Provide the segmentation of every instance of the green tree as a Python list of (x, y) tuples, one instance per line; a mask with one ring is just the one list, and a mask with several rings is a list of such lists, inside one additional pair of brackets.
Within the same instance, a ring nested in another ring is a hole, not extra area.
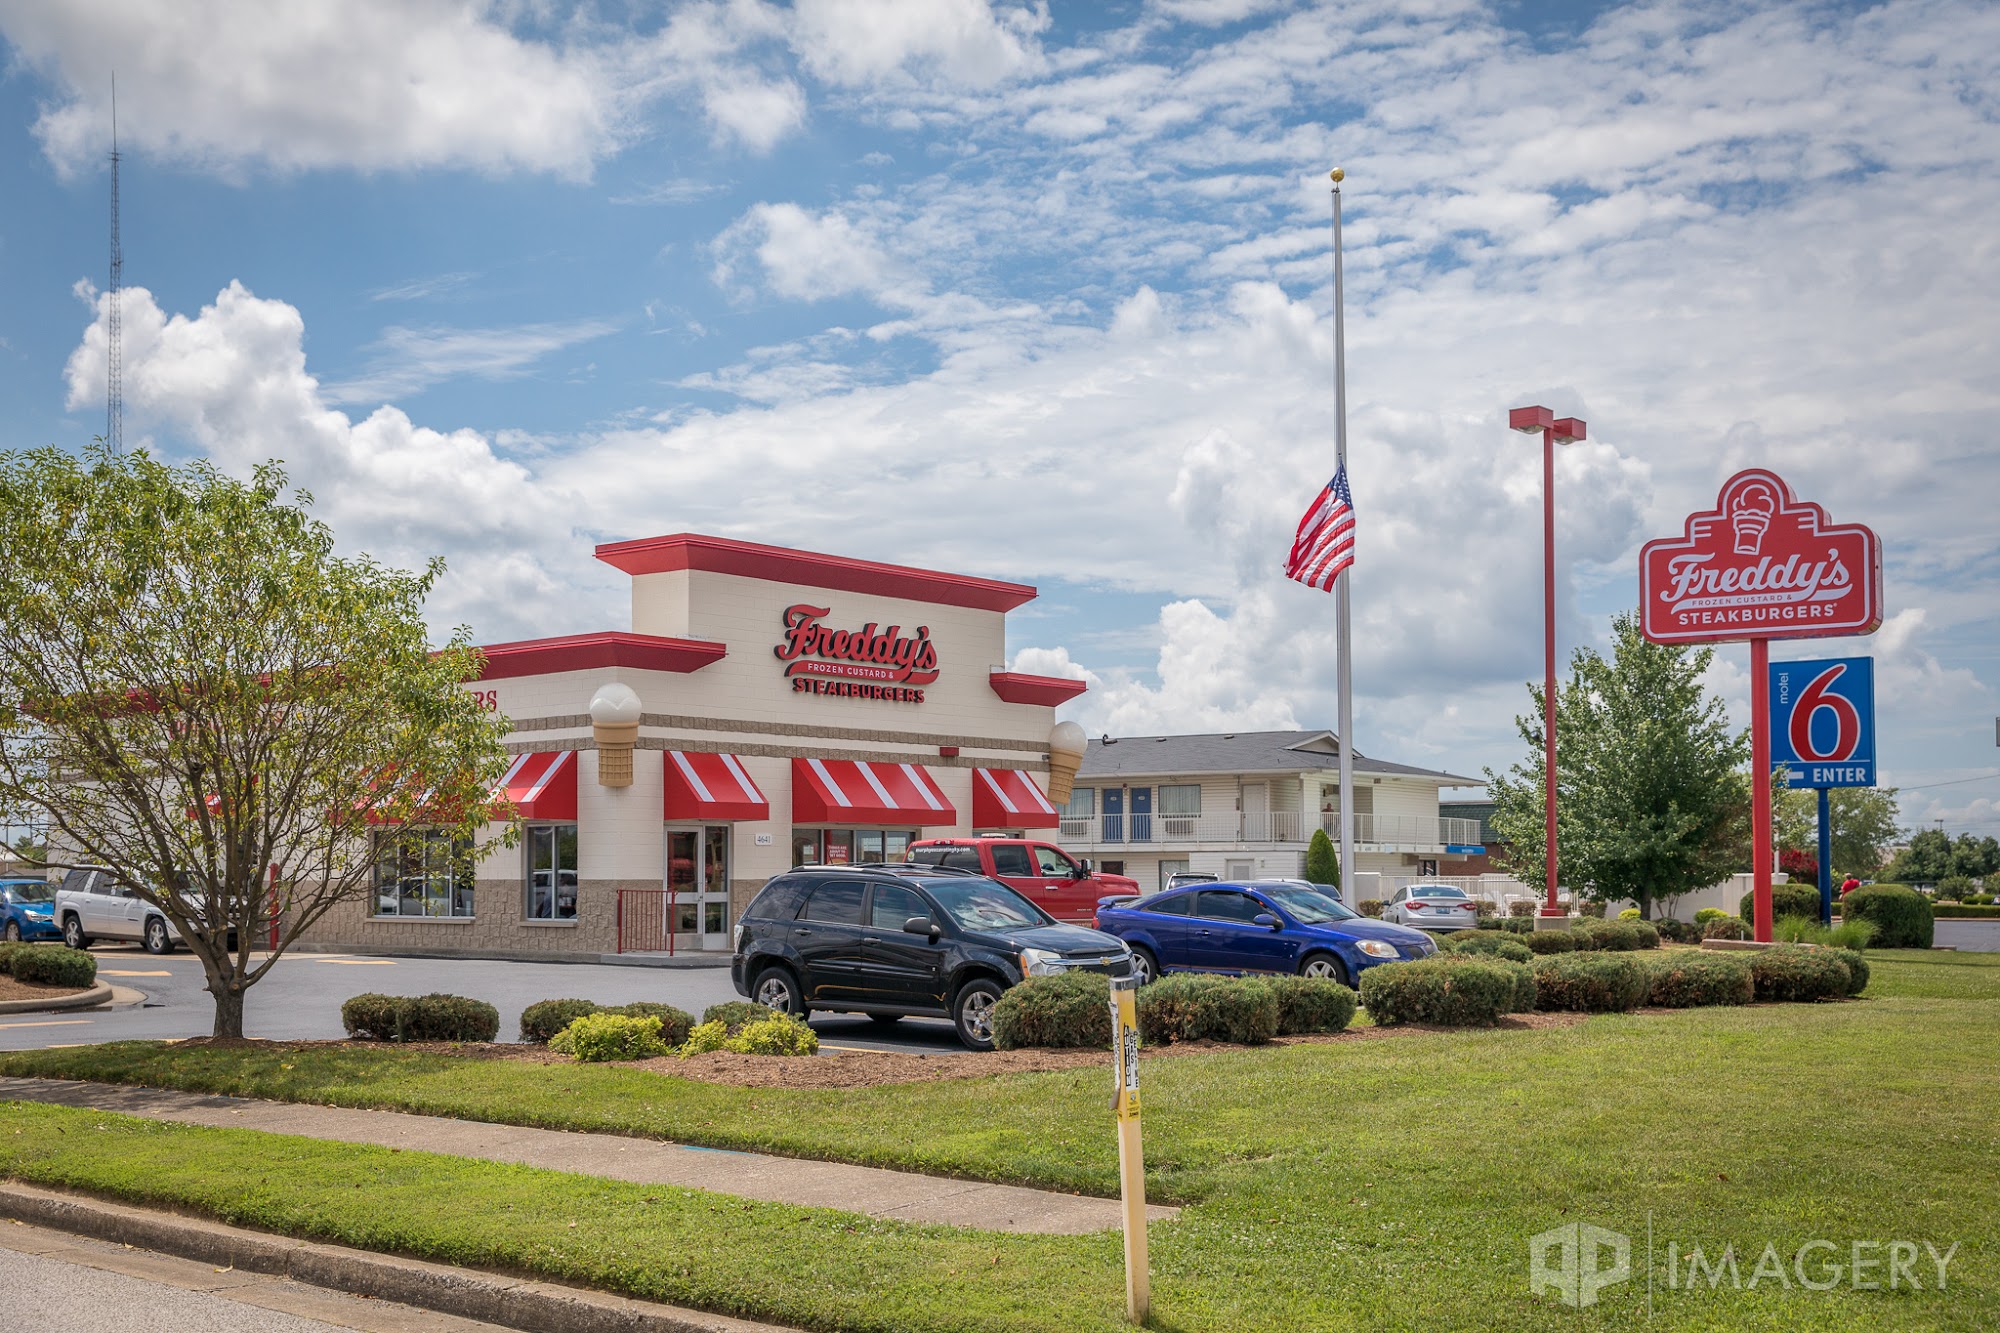
[[(477, 676), (479, 658), (463, 630), (434, 652), (421, 611), (442, 562), (416, 575), (334, 555), (332, 532), (288, 499), (279, 465), (260, 466), (248, 483), (228, 478), (204, 460), (176, 469), (140, 453), (124, 457), (94, 446), (84, 461), (52, 448), (0, 458), (0, 818), (46, 826), (52, 861), (103, 866), (169, 919), (204, 966), (218, 1038), (242, 1036), (244, 997), (300, 934), (339, 903), (373, 892), (376, 860), (416, 841), (420, 822), (456, 850), (459, 873), (469, 874), (503, 764), (504, 720), (482, 711), (462, 683)], [(254, 958), (276, 924), (277, 946)]]
[(1312, 833), (1305, 856), (1304, 875), (1307, 882), (1340, 886), (1340, 874), (1337, 853), (1330, 837), (1321, 827)]
[[(1613, 656), (1608, 660), (1592, 649), (1579, 649), (1558, 703), (1558, 830), (1561, 880), (1591, 899), (1636, 901), (1642, 914), (1723, 878), (1731, 870), (1730, 824), (1744, 786), (1739, 768), (1748, 754), (1748, 738), (1730, 730), (1722, 701), (1707, 696), (1700, 683), (1713, 652), (1653, 644), (1641, 635), (1635, 614), (1615, 619)], [(1517, 719), (1517, 727), (1530, 748), (1530, 758), (1503, 776), (1487, 773), (1496, 804), (1493, 824), (1510, 841), (1509, 863), (1532, 882), (1543, 873), (1544, 835), (1541, 778), (1542, 700), (1531, 685), (1535, 715)]]
[(1884, 873), (1884, 878), (1893, 882), (1909, 884), (1933, 884), (1955, 873), (1953, 861), (1953, 847), (1947, 835), (1939, 829), (1928, 829), (1914, 833), (1906, 850), (1898, 854)]
[[(1873, 876), (1883, 863), (1885, 847), (1897, 837), (1898, 806), (1896, 788), (1835, 788), (1829, 792), (1829, 812), (1832, 829), (1831, 863), (1839, 876), (1850, 872), (1860, 877)], [(1787, 787), (1780, 769), (1773, 786), (1774, 840), (1776, 846), (1817, 854), (1817, 791)], [(1750, 870), (1747, 805), (1739, 814), (1740, 870)]]
[(1991, 837), (1978, 839), (1969, 833), (1963, 833), (1952, 843), (1952, 872), (1957, 875), (1977, 879), (2000, 870), (2000, 843)]

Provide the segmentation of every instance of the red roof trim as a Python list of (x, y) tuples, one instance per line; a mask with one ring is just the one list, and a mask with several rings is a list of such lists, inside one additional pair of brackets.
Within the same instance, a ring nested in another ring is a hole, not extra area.
[(989, 678), (994, 693), (1008, 703), (1057, 706), (1085, 692), (1088, 687), (1086, 681), (1069, 678), (1056, 678), (1012, 672), (992, 672)]
[(910, 600), (1002, 612), (1021, 606), (1039, 595), (1032, 586), (687, 533), (598, 545), (595, 557), (631, 575), (691, 569)]
[(609, 667), (622, 667), (688, 674), (723, 658), (728, 650), (722, 643), (609, 631), (580, 635), (489, 645), (480, 649), (486, 658), (479, 679), (487, 680)]

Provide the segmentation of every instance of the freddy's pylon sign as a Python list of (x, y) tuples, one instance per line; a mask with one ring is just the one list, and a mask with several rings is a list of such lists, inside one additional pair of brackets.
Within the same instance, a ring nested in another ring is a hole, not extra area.
[(1771, 756), (1768, 643), (1772, 639), (1870, 634), (1881, 624), (1881, 544), (1871, 530), (1861, 525), (1833, 525), (1819, 505), (1798, 500), (1781, 477), (1765, 469), (1746, 469), (1724, 484), (1714, 509), (1688, 516), (1682, 537), (1647, 542), (1640, 553), (1641, 630), (1648, 639), (1664, 644), (1749, 640), (1752, 652), (1753, 876), (1756, 940), (1771, 940)]
[(1723, 487), (1715, 509), (1688, 516), (1683, 537), (1647, 542), (1641, 553), (1642, 628), (1646, 637), (1660, 644), (1867, 634), (1880, 625), (1882, 571), (1879, 542), (1871, 530), (1861, 525), (1832, 525), (1819, 505), (1797, 500), (1781, 477), (1761, 468), (1736, 473)]

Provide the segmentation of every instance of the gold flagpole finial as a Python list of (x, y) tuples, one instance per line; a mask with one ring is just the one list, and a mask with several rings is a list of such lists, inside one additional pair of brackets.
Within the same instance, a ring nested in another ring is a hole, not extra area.
[(1344, 170), (1337, 167), (1331, 171), (1330, 176), (1331, 181), (1337, 185), (1344, 180)]

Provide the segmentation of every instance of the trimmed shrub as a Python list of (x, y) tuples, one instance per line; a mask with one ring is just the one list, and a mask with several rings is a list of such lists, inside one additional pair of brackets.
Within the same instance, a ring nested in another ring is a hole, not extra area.
[(1361, 998), (1373, 1021), (1380, 1025), (1422, 1023), (1449, 1026), (1491, 1026), (1510, 1009), (1517, 993), (1517, 979), (1512, 969), (1519, 966), (1499, 959), (1457, 958), (1446, 955), (1418, 961), (1384, 964), (1369, 968), (1361, 974)]
[(1993, 895), (1983, 892), (1964, 895), (1960, 902), (1965, 905), (1976, 906), (1988, 906), (1994, 903)]
[(1537, 1006), (1538, 993), (1532, 965), (1506, 956), (1450, 953), (1438, 955), (1443, 959), (1457, 963), (1475, 962), (1500, 967), (1508, 971), (1513, 980), (1513, 991), (1504, 1012), (1532, 1012)]
[[(1819, 896), (1816, 886), (1795, 882), (1771, 885), (1771, 900), (1773, 921), (1789, 915), (1817, 919), (1819, 907)], [(1755, 921), (1755, 889), (1743, 894), (1739, 904), (1739, 917), (1746, 922)]]
[(1702, 928), (1701, 938), (1705, 940), (1713, 939), (1728, 940), (1747, 940), (1751, 938), (1751, 932), (1748, 926), (1742, 919), (1730, 915), (1708, 921)]
[[(1001, 1050), (1028, 1047), (1093, 1047), (1109, 1051), (1113, 1035), (1105, 977), (1084, 971), (1041, 977), (1031, 977), (1004, 991), (995, 1007), (992, 1020), (995, 1046)], [(715, 1006), (704, 1015), (705, 1024), (729, 1019), (717, 1011), (734, 1006)], [(1163, 978), (1155, 987), (1172, 978)]]
[(1972, 919), (1989, 919), (2000, 918), (2000, 906), (1984, 904), (1964, 904), (1960, 905), (1940, 905), (1939, 914), (1947, 918)]
[(1948, 875), (1941, 878), (1935, 886), (1935, 894), (1938, 899), (1963, 901), (1975, 891), (1974, 881), (1969, 876), (1955, 875)]
[[(677, 1046), (684, 1042), (694, 1024), (693, 1016), (675, 1006), (656, 1002), (639, 1001), (599, 1011), (632, 1018), (655, 1019), (661, 1023), (660, 1039), (668, 1046)], [(772, 1011), (766, 1010), (763, 1016), (768, 1018)]]
[(791, 1015), (774, 1012), (768, 1018), (744, 1025), (739, 1032), (728, 1038), (724, 1049), (746, 1054), (772, 1056), (799, 1056), (816, 1054), (819, 1045), (817, 1035), (804, 1023)]
[(1779, 1001), (1814, 1001), (1847, 995), (1852, 978), (1846, 964), (1831, 951), (1791, 945), (1782, 945), (1760, 951), (1750, 956), (1757, 999)]
[[(1279, 1003), (1275, 990), (1259, 981), (1197, 974), (1169, 974), (1139, 992), (1137, 1015), (1142, 1041), (1158, 1045), (1179, 1041), (1210, 1040), (1254, 1045), (1268, 1042), (1278, 1031)], [(1097, 991), (1099, 1009), (1105, 1010), (1107, 1025), (1102, 1045), (1109, 1048), (1108, 1010), (1101, 981)]]
[(1513, 935), (1526, 935), (1532, 933), (1534, 929), (1534, 921), (1531, 915), (1526, 917), (1511, 917), (1499, 919), (1495, 922), (1496, 927)]
[(1382, 914), (1384, 903), (1378, 899), (1363, 899), (1358, 905), (1358, 909), (1364, 916), (1379, 918)]
[(767, 1017), (744, 1024), (736, 1034), (730, 1036), (726, 1021), (718, 1018), (695, 1026), (676, 1054), (683, 1058), (712, 1051), (725, 1051), (750, 1055), (788, 1056), (816, 1054), (819, 1038), (804, 1023), (789, 1015), (767, 1010)]
[(592, 1001), (571, 998), (545, 1000), (529, 1005), (523, 1010), (520, 1020), (520, 1041), (545, 1045), (578, 1018), (598, 1012), (601, 1007)]
[(749, 1023), (761, 1021), (769, 1017), (775, 1011), (755, 1002), (738, 1000), (720, 1003), (710, 1006), (702, 1013), (700, 1021), (704, 1024), (719, 1021), (723, 1022), (728, 1030), (733, 1033)]
[(1278, 1008), (1277, 1036), (1311, 1033), (1337, 1033), (1348, 1028), (1357, 1007), (1357, 994), (1344, 984), (1330, 979), (1287, 976), (1274, 976), (1262, 980), (1274, 993)]
[(1527, 945), (1502, 933), (1462, 932), (1448, 946), (1452, 952), (1465, 955), (1494, 955), (1507, 960), (1523, 964), (1531, 962), (1535, 955)]
[(1696, 910), (1694, 921), (1697, 926), (1702, 926), (1712, 921), (1728, 918), (1729, 914), (1718, 908), (1708, 907)]
[(1593, 900), (1576, 903), (1572, 909), (1575, 915), (1586, 918), (1604, 919), (1606, 913), (1607, 905), (1604, 901)]
[(1651, 923), (1663, 941), (1682, 944), (1695, 943), (1700, 937), (1699, 929), (1693, 924), (1670, 917), (1663, 917)]
[(1651, 968), (1643, 961), (1607, 953), (1592, 952), (1540, 958), (1534, 966), (1539, 1008), (1547, 1011), (1624, 1012), (1644, 1002), (1651, 987)]
[(1875, 924), (1878, 932), (1871, 944), (1878, 948), (1931, 948), (1934, 936), (1934, 915), (1930, 901), (1913, 890), (1901, 886), (1875, 885), (1855, 889), (1842, 900), (1843, 920), (1867, 920)]
[(54, 944), (23, 944), (12, 950), (6, 966), (16, 979), (24, 983), (67, 987), (79, 989), (90, 987), (96, 980), (97, 960), (86, 952), (69, 949), (65, 946)]
[(1834, 956), (1840, 959), (1849, 970), (1849, 983), (1846, 992), (1847, 996), (1859, 996), (1865, 989), (1869, 980), (1870, 968), (1861, 952), (1847, 948), (1835, 947), (1827, 950)]
[(352, 998), (342, 1005), (342, 1022), (351, 1037), (375, 1040), (398, 1041), (491, 1042), (499, 1031), (499, 1012), (490, 1004), (469, 998), (439, 993), (418, 997), (400, 997), (371, 993)]
[(1675, 952), (1653, 960), (1647, 1004), (1673, 1008), (1714, 1005), (1746, 1005), (1754, 998), (1755, 986), (1750, 960), (1741, 954)]
[(601, 1011), (579, 1016), (548, 1043), (552, 1051), (572, 1055), (581, 1062), (637, 1061), (667, 1054), (669, 1047), (661, 1038), (661, 1019)]
[(1537, 904), (1532, 900), (1516, 900), (1509, 903), (1507, 915), (1511, 918), (1531, 918), (1536, 914)]
[(1534, 956), (1542, 956), (1574, 952), (1578, 947), (1578, 933), (1573, 930), (1529, 932), (1525, 935), (1524, 942)]
[(11, 957), (17, 951), (28, 946), (24, 943), (0, 940), (0, 974), (11, 974)]
[(1637, 907), (1620, 910), (1618, 919), (1636, 921), (1642, 919), (1642, 913)]
[(1586, 920), (1573, 929), (1582, 938), (1577, 941), (1577, 948), (1620, 952), (1658, 948), (1660, 939), (1658, 931), (1648, 923), (1634, 920), (1602, 921)]

